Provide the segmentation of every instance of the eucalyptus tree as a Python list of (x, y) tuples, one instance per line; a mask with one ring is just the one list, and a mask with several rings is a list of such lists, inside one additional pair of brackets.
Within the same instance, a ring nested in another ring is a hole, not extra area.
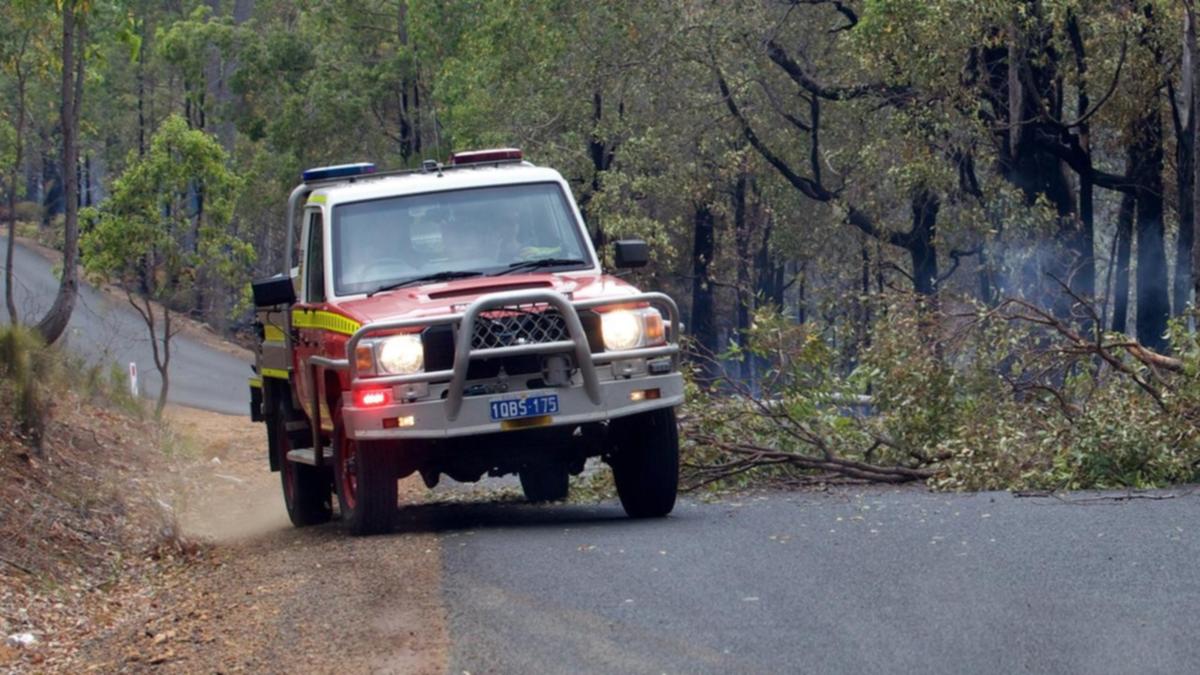
[[(792, 7), (761, 15), (744, 32), (726, 37), (730, 49), (714, 49), (711, 63), (715, 85), (728, 112), (751, 147), (793, 188), (809, 200), (832, 206), (844, 221), (867, 236), (905, 251), (910, 259), (910, 282), (919, 295), (933, 295), (942, 277), (939, 268), (937, 220), (944, 201), (939, 193), (949, 188), (946, 175), (937, 173), (933, 132), (916, 112), (918, 93), (908, 81), (887, 79), (855, 67), (842, 68), (841, 63), (857, 61), (850, 35), (861, 24), (859, 14), (843, 3), (796, 3), (811, 7)], [(910, 204), (908, 228), (884, 224), (868, 204), (878, 202), (883, 212), (892, 212), (877, 188), (884, 187)], [(884, 149), (870, 137), (891, 132), (892, 149), (868, 159), (860, 151)], [(886, 184), (888, 173), (900, 179)], [(741, 52), (741, 61), (729, 56)], [(839, 167), (833, 158), (845, 158)], [(876, 191), (864, 188), (874, 182)]]
[[(88, 211), (93, 223), (83, 240), (88, 273), (118, 284), (147, 327), (155, 365), (162, 382), (155, 412), (161, 414), (168, 395), (172, 340), (182, 327), (172, 318), (171, 307), (186, 303), (198, 278), (206, 275), (233, 283), (244, 278), (253, 260), (253, 249), (227, 230), (242, 182), (228, 167), (228, 156), (212, 136), (190, 127), (182, 116), (171, 115), (158, 127), (144, 156), (130, 156), (125, 172), (114, 182), (112, 196), (97, 210)], [(204, 211), (196, 210), (187, 195), (198, 185), (208, 200)], [(192, 232), (198, 237), (193, 247), (186, 244)]]
[(80, 114), (84, 85), (88, 28), (86, 0), (63, 0), (59, 6), (63, 38), (61, 45), (61, 101), (59, 122), (62, 136), (62, 158), (64, 210), (63, 263), (59, 287), (51, 307), (36, 325), (36, 330), (47, 343), (53, 343), (64, 333), (74, 308), (78, 292), (79, 232), (79, 183), (76, 168), (79, 157)]
[(31, 79), (36, 78), (39, 70), (49, 59), (52, 47), (47, 43), (46, 36), (53, 24), (52, 16), (46, 7), (40, 3), (25, 0), (9, 3), (0, 10), (0, 70), (4, 76), (6, 106), (4, 124), (4, 154), (9, 168), (6, 182), (8, 235), (5, 254), (5, 302), (11, 324), (15, 325), (20, 321), (14, 297), (13, 278), (14, 253), (17, 218), (17, 205), (21, 191), (22, 173), (26, 157)]

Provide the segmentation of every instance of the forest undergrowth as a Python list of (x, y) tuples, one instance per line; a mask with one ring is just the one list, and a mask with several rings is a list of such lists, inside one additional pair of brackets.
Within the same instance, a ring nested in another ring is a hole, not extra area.
[[(1127, 336), (1098, 329), (1101, 317), (1090, 304), (1078, 300), (1069, 319), (1060, 319), (1027, 300), (1011, 299), (992, 307), (947, 300), (939, 307), (910, 296), (875, 305), (870, 336), (854, 363), (846, 363), (817, 332), (768, 310), (758, 312), (745, 345), (709, 360), (716, 378), (694, 378), (683, 421), (686, 439), (683, 462), (686, 483), (692, 488), (725, 489), (764, 484), (817, 484), (842, 482), (923, 483), (940, 490), (1060, 490), (1157, 487), (1196, 481), (1200, 463), (1200, 346), (1184, 315), (1171, 323), (1169, 355), (1152, 351)], [(750, 380), (730, 373), (749, 360), (758, 376)]]

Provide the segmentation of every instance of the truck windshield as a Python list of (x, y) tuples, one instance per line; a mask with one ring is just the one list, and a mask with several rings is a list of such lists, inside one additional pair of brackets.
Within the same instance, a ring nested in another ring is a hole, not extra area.
[(417, 194), (336, 205), (333, 210), (332, 243), (334, 286), (337, 296), (363, 293), (416, 278), (444, 272), (476, 272), (487, 275), (509, 270), (516, 264), (545, 258), (549, 265), (531, 264), (532, 269), (578, 269), (592, 266), (579, 228), (558, 183), (535, 183)]

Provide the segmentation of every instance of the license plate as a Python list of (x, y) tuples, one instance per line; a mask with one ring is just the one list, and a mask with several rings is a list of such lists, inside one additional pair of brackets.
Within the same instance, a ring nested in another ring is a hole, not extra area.
[(492, 421), (549, 415), (553, 415), (559, 411), (558, 395), (552, 394), (490, 401), (490, 412)]

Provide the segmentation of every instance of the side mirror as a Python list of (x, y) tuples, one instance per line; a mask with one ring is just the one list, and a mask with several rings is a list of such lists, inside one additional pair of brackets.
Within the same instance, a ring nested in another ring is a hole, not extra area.
[(649, 250), (645, 241), (639, 240), (619, 240), (614, 242), (615, 264), (617, 268), (635, 268), (644, 267), (649, 261)]
[(272, 307), (280, 305), (292, 305), (296, 299), (296, 295), (292, 280), (287, 276), (281, 274), (275, 276), (252, 281), (252, 292), (255, 306), (259, 308)]

